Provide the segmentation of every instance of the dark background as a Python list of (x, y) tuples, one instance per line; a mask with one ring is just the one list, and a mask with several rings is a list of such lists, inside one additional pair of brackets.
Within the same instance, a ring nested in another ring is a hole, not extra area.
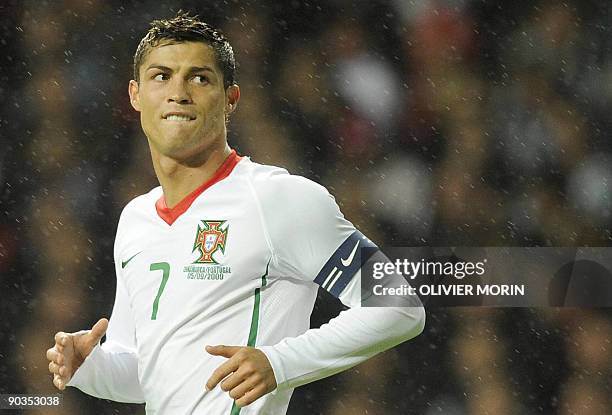
[[(89, 327), (101, 316), (110, 316), (115, 288), (112, 247), (118, 215), (127, 201), (157, 185), (139, 120), (128, 101), (127, 85), (132, 73), (132, 56), (151, 19), (172, 16), (179, 9), (193, 11), (212, 24), (220, 26), (232, 43), (238, 60), (242, 98), (230, 124), (229, 144), (257, 162), (280, 165), (325, 185), (336, 198), (345, 216), (380, 246), (610, 246), (611, 242), (612, 64), (609, 1), (489, 1), (479, 0), (278, 2), (120, 1), (8, 1), (0, 3), (0, 393), (52, 393), (45, 354), (57, 330), (74, 331)], [(343, 374), (295, 390), (289, 414), (611, 414), (612, 314), (609, 309), (514, 309), (440, 308), (428, 310), (427, 328), (421, 336)], [(101, 414), (143, 413), (142, 408), (97, 400), (69, 387), (62, 411), (34, 411), (30, 413)], [(322, 294), (312, 319), (317, 326), (340, 311), (338, 302)]]

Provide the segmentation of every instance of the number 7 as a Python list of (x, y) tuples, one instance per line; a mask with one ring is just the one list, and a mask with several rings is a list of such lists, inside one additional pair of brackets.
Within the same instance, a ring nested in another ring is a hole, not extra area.
[(163, 271), (163, 274), (161, 283), (156, 297), (153, 303), (153, 307), (151, 316), (151, 320), (156, 320), (159, 303), (160, 298), (163, 291), (166, 285), (170, 272), (170, 265), (166, 262), (159, 263), (154, 263), (150, 265), (150, 271), (156, 271), (160, 270)]

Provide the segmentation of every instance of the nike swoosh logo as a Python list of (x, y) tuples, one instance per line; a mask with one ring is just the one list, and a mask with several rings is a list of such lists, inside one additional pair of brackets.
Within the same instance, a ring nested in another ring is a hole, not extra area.
[(142, 252), (143, 251), (140, 251), (125, 261), (122, 261), (121, 265), (122, 269), (126, 267), (130, 261)]
[(344, 267), (348, 267), (352, 262), (354, 258), (356, 252), (359, 245), (359, 241), (357, 241), (351, 253), (348, 258), (344, 259), (341, 258), (341, 261)]

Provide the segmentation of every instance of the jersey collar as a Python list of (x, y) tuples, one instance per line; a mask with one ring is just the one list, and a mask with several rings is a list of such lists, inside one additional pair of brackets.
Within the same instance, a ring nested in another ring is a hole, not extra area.
[(167, 207), (164, 195), (163, 195), (157, 200), (155, 205), (158, 216), (168, 224), (171, 225), (192, 205), (196, 198), (202, 194), (207, 189), (213, 185), (227, 177), (242, 158), (233, 149), (231, 152), (223, 163), (215, 172), (213, 176), (180, 201), (177, 205), (172, 208)]

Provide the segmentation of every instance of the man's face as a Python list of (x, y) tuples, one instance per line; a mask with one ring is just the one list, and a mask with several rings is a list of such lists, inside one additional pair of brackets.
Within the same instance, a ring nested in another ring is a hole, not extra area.
[(226, 114), (233, 111), (239, 98), (239, 90), (237, 86), (231, 86), (225, 92), (223, 82), (223, 75), (216, 61), (213, 49), (207, 44), (200, 42), (191, 42), (163, 43), (152, 48), (146, 56), (139, 70), (140, 82), (130, 81), (129, 90), (132, 106), (141, 113), (141, 121), (142, 127), (150, 143), (152, 151), (177, 160), (199, 159), (214, 144), (225, 146), (226, 133), (225, 124)]

